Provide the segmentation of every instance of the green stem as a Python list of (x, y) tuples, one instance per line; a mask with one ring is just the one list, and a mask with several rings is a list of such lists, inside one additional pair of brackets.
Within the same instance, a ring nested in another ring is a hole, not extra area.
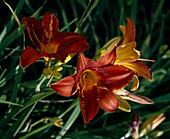
[(59, 116), (58, 118), (61, 118), (73, 108), (77, 105), (79, 101), (78, 102), (78, 98), (77, 98), (66, 111)]
[(35, 91), (40, 92), (40, 88), (43, 83), (46, 79), (46, 77), (44, 75), (42, 79), (40, 76), (41, 79), (39, 83), (37, 85), (35, 89)]
[[(81, 17), (80, 21), (78, 22), (77, 27), (74, 32), (76, 32), (76, 34), (81, 26), (82, 26), (84, 18), (87, 12), (91, 2), (91, 0), (89, 0), (89, 2), (85, 9), (85, 10), (82, 16)], [(83, 2), (83, 1), (82, 0), (82, 2)]]
[(49, 80), (47, 84), (46, 85), (47, 88), (49, 86), (51, 82), (54, 77), (55, 76), (51, 75)]

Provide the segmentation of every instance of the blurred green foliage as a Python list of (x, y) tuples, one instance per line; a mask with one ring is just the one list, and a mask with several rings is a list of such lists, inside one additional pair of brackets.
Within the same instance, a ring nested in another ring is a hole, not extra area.
[[(154, 59), (154, 63), (145, 62), (152, 69), (153, 79), (151, 80), (140, 78), (140, 88), (134, 92), (149, 97), (154, 101), (154, 105), (143, 105), (130, 102), (132, 108), (132, 112), (128, 113), (118, 110), (114, 113), (107, 113), (101, 109), (92, 121), (88, 124), (84, 124), (78, 105), (75, 104), (77, 95), (67, 98), (60, 96), (46, 86), (49, 80), (44, 80), (41, 85), (39, 81), (44, 66), (41, 60), (33, 64), (24, 70), (19, 67), (19, 56), (26, 45), (33, 46), (26, 31), (25, 32), (27, 40), (23, 41), (22, 33), (8, 7), (1, 1), (0, 23), (0, 109), (1, 113), (0, 118), (0, 138), (57, 138), (62, 138), (63, 135), (66, 138), (120, 138), (127, 133), (126, 126), (131, 121), (133, 111), (140, 113), (141, 121), (159, 113), (165, 113), (166, 119), (159, 127), (164, 133), (161, 138), (169, 139), (170, 123), (170, 114), (168, 110), (170, 107), (169, 103), (170, 95), (170, 51), (169, 47), (170, 41), (169, 37), (170, 27), (170, 10), (167, 0), (150, 0), (146, 1), (138, 0), (93, 0), (90, 2), (86, 0), (20, 0), (14, 1), (10, 0), (5, 1), (13, 8), (21, 23), (24, 30), (25, 28), (22, 22), (22, 17), (27, 17), (32, 16), (40, 20), (46, 12), (54, 13), (59, 20), (61, 30), (74, 32), (75, 30), (87, 37), (90, 48), (84, 52), (88, 58), (93, 58), (96, 51), (102, 47), (105, 43), (114, 37), (122, 35), (118, 25), (126, 25), (126, 17), (132, 18), (136, 26), (136, 36), (137, 48), (142, 54), (141, 58)], [(76, 66), (77, 56), (75, 56), (69, 63), (64, 65), (62, 73), (63, 77), (74, 74), (74, 67)], [(57, 127), (53, 124), (57, 121), (51, 121), (46, 124), (42, 119), (46, 117), (58, 117), (63, 119), (64, 124), (60, 127)], [(38, 87), (41, 87), (40, 91), (37, 91)], [(67, 109), (68, 113), (63, 114)]]

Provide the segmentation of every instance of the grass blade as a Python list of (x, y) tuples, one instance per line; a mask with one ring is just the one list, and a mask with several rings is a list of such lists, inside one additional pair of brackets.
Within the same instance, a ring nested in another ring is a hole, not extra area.
[(59, 133), (59, 135), (55, 138), (59, 139), (57, 138), (62, 138), (67, 132), (72, 125), (79, 115), (80, 111), (80, 107), (81, 106), (77, 105), (72, 113), (69, 118), (65, 125)]
[[(4, 38), (11, 30), (15, 22), (14, 20), (14, 16), (12, 15), (8, 23), (2, 32), (0, 36), (0, 44)], [(14, 12), (17, 16), (20, 12), (25, 2), (25, 0), (20, 0)]]
[(4, 119), (0, 121), (0, 126), (1, 130), (3, 130), (11, 119), (12, 119), (24, 110), (30, 106), (34, 104), (40, 100), (55, 93), (54, 91), (50, 91), (52, 92), (41, 93), (36, 95), (27, 102), (25, 104), (22, 108), (17, 108), (13, 111)]
[(19, 118), (13, 125), (13, 126), (10, 127), (3, 136), (2, 138), (6, 139), (7, 138), (11, 138), (15, 137), (25, 122), (26, 121), (33, 110), (35, 106), (37, 103), (34, 103), (34, 105), (27, 108)]
[(0, 103), (12, 105), (19, 106), (23, 107), (21, 106), (24, 106), (16, 103), (15, 103), (3, 100), (0, 99)]

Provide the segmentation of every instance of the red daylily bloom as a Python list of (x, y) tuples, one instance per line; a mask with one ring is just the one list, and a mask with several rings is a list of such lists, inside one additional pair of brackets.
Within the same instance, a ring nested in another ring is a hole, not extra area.
[(133, 21), (129, 18), (127, 18), (127, 25), (126, 27), (122, 26), (120, 26), (120, 28), (124, 36), (124, 37), (120, 45), (117, 46), (116, 53), (116, 59), (115, 64), (117, 64), (122, 65), (131, 69), (137, 74), (142, 77), (151, 79), (152, 77), (151, 71), (149, 67), (147, 67), (144, 63), (140, 61), (140, 53), (137, 49), (136, 51), (136, 42), (134, 41), (136, 33), (135, 29), (135, 25)]
[[(114, 64), (117, 65), (121, 65), (126, 67), (134, 71), (136, 74), (145, 78), (152, 79), (152, 75), (151, 70), (147, 65), (140, 61), (140, 60), (149, 61), (151, 60), (140, 59), (140, 53), (137, 49), (136, 51), (136, 42), (134, 41), (136, 33), (135, 26), (134, 22), (129, 18), (127, 18), (127, 26), (125, 27), (121, 25), (120, 24), (120, 28), (122, 32), (124, 37), (118, 45), (114, 47), (116, 47), (116, 60)], [(134, 75), (135, 79), (133, 86), (131, 90), (133, 91), (137, 89), (139, 84), (138, 76)], [(113, 49), (113, 46), (112, 48)]]
[[(110, 58), (109, 63), (107, 60), (111, 53), (115, 53), (115, 49), (110, 52), (105, 54), (96, 61), (92, 61), (92, 60), (87, 58), (82, 54), (80, 53), (77, 66), (77, 74), (69, 76), (49, 86), (59, 94), (63, 96), (67, 96), (68, 97), (75, 94), (78, 90), (78, 95), (80, 102), (80, 106), (84, 121), (86, 123), (93, 119), (93, 118), (97, 113), (100, 107), (105, 110), (109, 112), (114, 112), (118, 107), (118, 101), (116, 97), (112, 91), (116, 89), (118, 89), (122, 88), (126, 86), (131, 82), (133, 75), (133, 71), (129, 69), (122, 66), (117, 65), (113, 65), (113, 64), (115, 60), (115, 55)], [(112, 62), (112, 65), (110, 65), (110, 62)]]
[(40, 50), (39, 51), (29, 46), (24, 50), (23, 51), (21, 55), (20, 62), (21, 67), (25, 68), (26, 67), (33, 63), (42, 57), (51, 58), (55, 58), (60, 60), (63, 62), (68, 55), (68, 54), (73, 53), (79, 53), (83, 51), (89, 47), (88, 43), (86, 41), (86, 37), (77, 33), (65, 32), (58, 32), (59, 28), (59, 24), (57, 19), (56, 16), (47, 12), (44, 16), (42, 20), (42, 23), (38, 20), (32, 17), (26, 18), (28, 17), (23, 17), (23, 21), (26, 27), (31, 40), (34, 46), (38, 48)]

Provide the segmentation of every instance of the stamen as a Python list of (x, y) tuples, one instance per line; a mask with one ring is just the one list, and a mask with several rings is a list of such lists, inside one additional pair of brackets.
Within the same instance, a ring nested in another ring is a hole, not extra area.
[(43, 57), (46, 62), (50, 61), (49, 60), (49, 58), (47, 57)]
[(86, 86), (86, 85), (85, 83), (81, 92), (81, 96), (84, 97), (84, 94), (83, 93)]
[(155, 62), (155, 60), (143, 59), (138, 59), (142, 61)]

